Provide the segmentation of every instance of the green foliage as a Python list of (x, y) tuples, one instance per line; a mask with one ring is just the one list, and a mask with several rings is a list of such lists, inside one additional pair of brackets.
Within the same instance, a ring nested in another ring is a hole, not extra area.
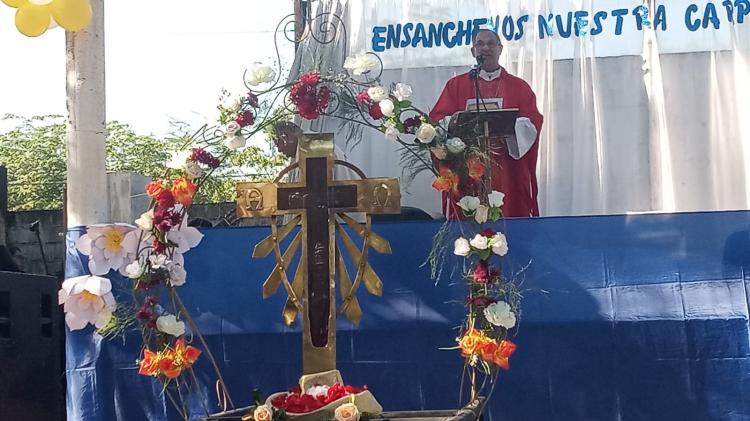
[(8, 171), (8, 196), (10, 210), (48, 209), (61, 208), (64, 189), (65, 167), (65, 127), (63, 119), (59, 116), (47, 116), (22, 119), (12, 116), (6, 116), (5, 119), (20, 120), (20, 124), (10, 131), (0, 135), (0, 166), (5, 166)]
[[(9, 210), (58, 209), (62, 207), (65, 183), (65, 141), (66, 131), (64, 119), (60, 116), (44, 116), (28, 118), (7, 115), (4, 119), (18, 122), (15, 128), (0, 135), (0, 165), (8, 168), (9, 188)], [(150, 135), (139, 135), (128, 124), (112, 121), (107, 124), (108, 135), (106, 144), (107, 170), (114, 172), (134, 172), (153, 178), (163, 177), (167, 171), (166, 165), (173, 153), (182, 149), (186, 136), (177, 135), (161, 139)], [(285, 163), (285, 158), (272, 147), (250, 146), (236, 153), (207, 179), (196, 198), (196, 203), (211, 203), (235, 201), (235, 185), (236, 181), (265, 180), (273, 178)]]

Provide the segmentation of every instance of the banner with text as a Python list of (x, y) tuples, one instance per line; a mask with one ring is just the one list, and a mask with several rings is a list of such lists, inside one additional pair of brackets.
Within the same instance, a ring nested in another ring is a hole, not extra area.
[(641, 54), (645, 31), (654, 31), (660, 53), (678, 53), (732, 49), (733, 37), (743, 36), (747, 39), (750, 16), (750, 0), (678, 0), (645, 2), (641, 0), (442, 0), (365, 0), (352, 3), (352, 18), (358, 27), (352, 37), (352, 50), (367, 50), (377, 52), (383, 60), (385, 68), (405, 68), (466, 65), (472, 33), (481, 28), (492, 29), (499, 34), (511, 56), (531, 59), (542, 53), (549, 59), (568, 59), (576, 57), (603, 57)]

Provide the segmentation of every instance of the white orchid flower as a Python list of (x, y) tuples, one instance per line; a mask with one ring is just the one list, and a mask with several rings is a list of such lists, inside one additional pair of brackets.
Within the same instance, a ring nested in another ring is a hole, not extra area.
[(85, 275), (67, 279), (63, 283), (58, 293), (58, 303), (64, 306), (65, 320), (70, 330), (77, 330), (85, 328), (89, 323), (98, 328), (104, 327), (109, 321), (116, 306), (115, 300), (111, 290), (111, 283), (109, 279), (97, 276)]
[(94, 275), (105, 275), (111, 270), (115, 270), (119, 271), (124, 275), (124, 268), (135, 259), (135, 251), (124, 246), (124, 240), (127, 234), (136, 229), (130, 224), (115, 223), (117, 224), (97, 224), (89, 226), (86, 233), (77, 240), (76, 247), (82, 254), (89, 256), (89, 270)]

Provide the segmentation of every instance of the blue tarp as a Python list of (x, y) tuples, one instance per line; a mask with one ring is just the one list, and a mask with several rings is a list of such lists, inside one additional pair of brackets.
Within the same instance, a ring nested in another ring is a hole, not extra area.
[[(523, 313), (509, 372), (503, 372), (487, 409), (487, 420), (750, 420), (750, 357), (746, 268), (750, 268), (750, 211), (702, 213), (520, 219), (507, 221), (505, 228), (511, 245), (507, 270), (523, 268)], [(462, 362), (457, 351), (439, 349), (455, 345), (456, 328), (462, 319), (465, 285), (446, 278), (435, 286), (423, 266), (438, 222), (377, 223), (375, 229), (392, 243), (393, 255), (371, 254), (372, 265), (385, 284), (383, 298), (360, 294), (364, 315), (359, 329), (340, 319), (338, 335), (338, 365), (347, 384), (367, 384), (386, 410), (444, 409), (458, 407)], [(185, 254), (189, 281), (179, 292), (210, 343), (237, 406), (249, 405), (253, 387), (268, 393), (285, 390), (297, 381), (301, 370), (301, 341), (298, 329), (285, 328), (281, 322), (284, 291), (265, 301), (261, 299), (261, 285), (272, 268), (273, 258), (251, 259), (252, 247), (271, 230), (263, 228), (206, 229), (201, 246)], [(102, 340), (89, 329), (67, 334), (68, 419), (89, 421), (177, 419), (155, 381), (137, 374), (138, 336), (108, 341)], [(196, 367), (207, 402), (194, 398), (189, 404), (195, 417), (214, 410), (212, 375), (204, 358)], [(81, 232), (72, 230), (68, 239), (68, 277), (84, 270), (72, 243)], [(126, 280), (115, 278), (121, 294), (127, 294)]]

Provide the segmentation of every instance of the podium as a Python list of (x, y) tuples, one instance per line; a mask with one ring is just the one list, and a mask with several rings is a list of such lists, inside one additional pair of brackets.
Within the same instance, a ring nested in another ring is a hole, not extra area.
[(507, 109), (491, 109), (469, 110), (456, 113), (451, 119), (448, 129), (449, 137), (457, 137), (461, 139), (469, 146), (476, 146), (485, 151), (499, 147), (507, 147), (509, 151), (518, 151), (518, 147), (515, 134), (515, 122), (518, 115), (519, 108), (509, 108)]

